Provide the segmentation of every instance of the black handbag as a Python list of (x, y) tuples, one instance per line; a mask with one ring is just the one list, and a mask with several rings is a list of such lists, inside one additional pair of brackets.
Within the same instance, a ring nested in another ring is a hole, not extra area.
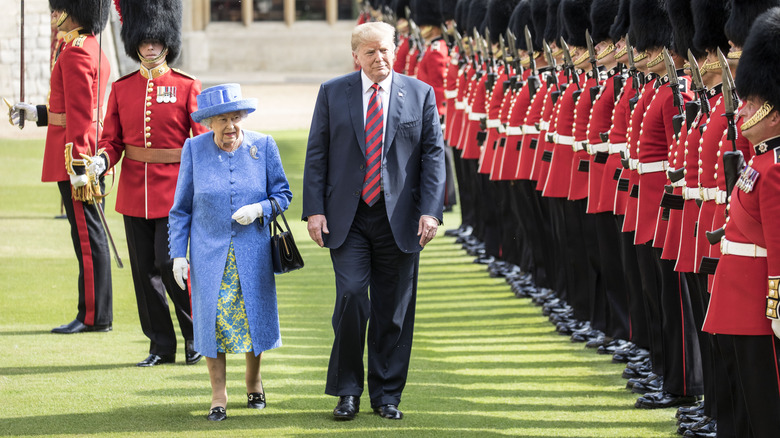
[[(302, 268), (304, 264), (301, 254), (297, 247), (285, 217), (277, 201), (273, 198), (269, 198), (272, 206), (272, 224), (269, 228), (271, 233), (271, 250), (274, 274), (280, 274), (296, 270)], [(284, 223), (284, 229), (280, 226), (277, 219), (280, 215)]]

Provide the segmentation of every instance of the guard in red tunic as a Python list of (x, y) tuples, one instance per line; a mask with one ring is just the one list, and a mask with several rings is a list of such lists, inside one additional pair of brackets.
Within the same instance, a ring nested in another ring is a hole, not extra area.
[(115, 210), (123, 215), (141, 328), (150, 341), (149, 356), (137, 366), (152, 366), (175, 361), (177, 342), (166, 296), (166, 291), (173, 305), (185, 343), (187, 365), (197, 363), (202, 356), (192, 348), (193, 332), (189, 293), (178, 286), (172, 275), (172, 262), (168, 254), (168, 213), (172, 205), (178, 175), (181, 150), (185, 140), (191, 136), (207, 132), (206, 128), (192, 121), (190, 114), (197, 109), (196, 97), (201, 91), (201, 82), (180, 71), (171, 69), (168, 64), (176, 59), (181, 49), (181, 1), (120, 0), (119, 5), (123, 22), (121, 34), (126, 54), (141, 61), (140, 69), (117, 80), (113, 85), (109, 99), (103, 133), (100, 142), (109, 169), (122, 160)]
[[(33, 106), (26, 103), (17, 103), (10, 112), (14, 123), (18, 124), (19, 115), (22, 110), (26, 119), (37, 122), (37, 126), (48, 126), (43, 163), (42, 182), (57, 182), (71, 228), (71, 234), (79, 266), (78, 289), (79, 295), (77, 316), (72, 322), (53, 329), (54, 333), (68, 334), (91, 331), (108, 331), (112, 329), (112, 286), (109, 248), (98, 210), (102, 205), (93, 195), (82, 156), (95, 156), (100, 113), (110, 74), (110, 65), (95, 35), (105, 27), (111, 6), (111, 0), (50, 0), (49, 4), (57, 27), (64, 34), (63, 43), (59, 45), (51, 75), (48, 105)], [(101, 192), (103, 182), (100, 178)]]
[(775, 437), (780, 427), (780, 333), (778, 309), (780, 302), (780, 235), (775, 230), (780, 208), (780, 116), (777, 109), (780, 104), (780, 79), (777, 74), (780, 49), (775, 43), (780, 36), (780, 9), (772, 8), (756, 20), (744, 45), (735, 82), (743, 105), (739, 115), (744, 121), (741, 128), (742, 133), (755, 147), (755, 155), (741, 171), (729, 199), (729, 218), (721, 244), (721, 256), (716, 272), (704, 329), (716, 335), (722, 359), (726, 365), (734, 415), (736, 436)]

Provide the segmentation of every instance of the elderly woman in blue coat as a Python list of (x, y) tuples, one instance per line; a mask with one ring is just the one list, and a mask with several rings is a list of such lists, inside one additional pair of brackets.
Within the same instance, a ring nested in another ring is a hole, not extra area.
[[(192, 119), (210, 128), (210, 132), (186, 140), (182, 150), (180, 171), (173, 206), (169, 214), (170, 255), (174, 262), (174, 278), (183, 287), (188, 275), (191, 286), (195, 349), (206, 356), (212, 390), (212, 399), (208, 420), (220, 421), (226, 418), (226, 353), (245, 353), (246, 359), (247, 407), (259, 409), (266, 407), (260, 372), (261, 352), (281, 346), (279, 323), (268, 227), (272, 213), (271, 198), (275, 199), (282, 209), (286, 209), (292, 197), (276, 144), (271, 136), (241, 129), (242, 120), (257, 108), (257, 99), (242, 99), (239, 84), (225, 84), (206, 89), (197, 97), (198, 111), (192, 113)], [(191, 267), (186, 261), (188, 245)]]

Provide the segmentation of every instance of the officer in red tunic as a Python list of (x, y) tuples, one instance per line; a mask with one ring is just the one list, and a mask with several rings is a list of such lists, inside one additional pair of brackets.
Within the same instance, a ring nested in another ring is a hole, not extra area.
[[(92, 195), (84, 161), (80, 155), (93, 156), (95, 152), (99, 118), (110, 73), (110, 66), (95, 35), (105, 27), (111, 5), (111, 0), (50, 0), (49, 4), (58, 29), (64, 33), (63, 44), (59, 45), (51, 75), (48, 105), (33, 106), (26, 103), (18, 103), (10, 110), (13, 123), (18, 124), (21, 110), (27, 120), (36, 121), (38, 126), (48, 126), (43, 163), (42, 182), (57, 182), (71, 228), (71, 234), (79, 266), (78, 289), (79, 295), (77, 316), (72, 322), (53, 329), (53, 333), (68, 334), (91, 331), (109, 331), (112, 327), (112, 286), (109, 248), (97, 209), (102, 207)], [(103, 182), (100, 178), (99, 183), (102, 189)], [(66, 150), (70, 151), (66, 161)]]
[(117, 164), (124, 154), (117, 195), (116, 210), (123, 215), (140, 321), (143, 332), (150, 340), (149, 356), (137, 365), (146, 367), (174, 361), (177, 343), (166, 297), (166, 290), (174, 307), (186, 348), (186, 364), (196, 364), (202, 356), (192, 348), (193, 334), (189, 293), (178, 286), (173, 277), (167, 239), (168, 213), (172, 205), (178, 174), (181, 149), (184, 141), (191, 136), (206, 132), (206, 128), (192, 121), (190, 114), (197, 110), (196, 97), (201, 91), (201, 83), (188, 75), (170, 68), (168, 64), (176, 59), (181, 49), (181, 1), (121, 0), (119, 4), (123, 23), (121, 34), (127, 55), (141, 61), (140, 69), (117, 80), (113, 85), (109, 99), (103, 133), (100, 144), (109, 168)]
[(780, 429), (780, 336), (780, 321), (778, 313), (780, 276), (780, 237), (775, 226), (780, 210), (780, 143), (780, 79), (777, 74), (780, 49), (776, 43), (780, 35), (780, 8), (773, 8), (756, 19), (744, 45), (735, 80), (738, 93), (743, 102), (739, 115), (744, 120), (740, 132), (754, 145), (756, 154), (741, 171), (730, 198), (725, 235), (721, 241), (721, 256), (715, 275), (704, 330), (716, 335), (722, 358), (726, 365), (734, 415), (736, 437), (774, 437)]

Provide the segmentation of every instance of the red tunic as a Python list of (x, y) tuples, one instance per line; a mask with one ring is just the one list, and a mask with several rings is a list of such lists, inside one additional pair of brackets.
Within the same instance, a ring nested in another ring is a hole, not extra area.
[(540, 75), (541, 85), (532, 99), (524, 116), (522, 142), (515, 175), (515, 179), (526, 180), (535, 180), (532, 176), (534, 170), (537, 162), (541, 158), (536, 156), (537, 152), (543, 149), (537, 147), (541, 141), (540, 136), (539, 123), (542, 119), (542, 115), (545, 103), (548, 99), (550, 88), (544, 78)]
[(444, 115), (446, 110), (445, 105), (446, 100), (444, 91), (445, 79), (450, 61), (449, 51), (446, 44), (442, 38), (437, 38), (428, 45), (422, 59), (418, 65), (417, 78), (431, 86), (434, 90), (437, 108), (440, 115)]
[(505, 69), (502, 66), (497, 73), (495, 83), (492, 89), (488, 91), (488, 95), (486, 99), (487, 117), (486, 115), (487, 137), (485, 143), (481, 149), (480, 162), (478, 172), (482, 174), (490, 174), (492, 169), (493, 161), (497, 151), (500, 134), (499, 129), (500, 125), (500, 113), (505, 94), (512, 94), (509, 90), (504, 91), (502, 83), (508, 79)]
[[(602, 209), (600, 198), (604, 181), (604, 172), (606, 168), (606, 163), (599, 163), (595, 161), (597, 155), (594, 146), (598, 148), (607, 147), (608, 143), (601, 140), (600, 133), (608, 133), (612, 124), (612, 117), (615, 104), (615, 93), (614, 80), (619, 77), (617, 67), (607, 71), (608, 79), (601, 84), (602, 88), (593, 104), (589, 121), (585, 135), (589, 146), (589, 171), (587, 189), (588, 195), (587, 213), (595, 213), (611, 211), (611, 204), (609, 209)], [(580, 130), (580, 125), (578, 123), (575, 135), (575, 140)], [(612, 190), (614, 194), (616, 183), (613, 178)]]
[(487, 117), (486, 111), (486, 102), (488, 95), (485, 83), (488, 75), (484, 74), (478, 81), (474, 83), (472, 88), (473, 92), (470, 99), (470, 103), (471, 111), (469, 112), (467, 107), (467, 121), (461, 139), (463, 149), (461, 158), (466, 159), (471, 159), (478, 160), (481, 155), (481, 148), (485, 145), (479, 146), (477, 139), (477, 135), (480, 131), (480, 119)]
[[(549, 167), (552, 157), (554, 144), (547, 141), (547, 134), (554, 121), (555, 114), (561, 101), (560, 94), (556, 102), (553, 102), (552, 95), (557, 91), (551, 83), (549, 92), (545, 97), (541, 114), (540, 126), (535, 157), (535, 162), (532, 174), (532, 180), (537, 181), (536, 188), (537, 191), (543, 191), (547, 178)], [(565, 76), (562, 71), (556, 72), (558, 83), (563, 85)]]
[[(590, 89), (598, 84), (598, 71), (590, 70), (585, 76), (587, 79), (582, 89), (582, 93), (576, 103), (574, 111), (574, 121), (572, 127), (572, 133), (575, 143), (573, 147), (577, 149), (570, 165), (570, 181), (567, 198), (570, 200), (578, 200), (587, 198), (588, 194), (588, 184), (590, 176), (592, 160), (587, 148), (588, 130), (593, 102), (590, 96)], [(600, 171), (597, 171), (600, 177)], [(588, 167), (582, 168), (583, 165)]]
[(627, 131), (631, 116), (629, 101), (636, 95), (636, 91), (633, 87), (633, 80), (624, 85), (617, 103), (612, 111), (611, 126), (609, 133), (610, 154), (605, 167), (599, 197), (599, 211), (612, 211), (616, 214), (624, 215), (628, 192), (617, 190), (618, 181), (614, 175), (621, 175), (623, 171), (621, 150), (628, 154), (627, 141)]
[[(502, 125), (499, 129), (501, 133), (497, 151), (494, 156), (490, 179), (493, 180), (513, 180), (519, 154), (518, 141), (522, 141), (522, 135), (518, 132), (518, 128), (513, 128), (510, 124), (510, 118), (516, 125), (519, 117), (513, 116), (517, 102), (523, 94), (525, 103), (523, 108), (517, 110), (524, 113), (529, 103), (527, 87), (524, 85), (519, 89), (512, 89), (510, 81), (510, 88), (504, 97), (499, 118)], [(515, 75), (515, 80), (522, 81), (527, 78), (529, 71), (525, 71), (523, 77)]]
[[(712, 293), (703, 329), (709, 333), (739, 335), (772, 335), (771, 322), (765, 315), (768, 277), (780, 277), (780, 234), (774, 231), (773, 226), (780, 214), (780, 167), (777, 149), (753, 157), (749, 166), (759, 173), (752, 191), (746, 192), (737, 187), (732, 191), (729, 212), (729, 221), (725, 229), (725, 238), (732, 242), (754, 244), (766, 249), (767, 257), (756, 257), (733, 255), (723, 255), (720, 259), (712, 288)], [(780, 139), (776, 138), (769, 141), (770, 147), (780, 145)]]
[[(661, 244), (662, 250), (661, 259), (668, 260), (676, 260), (679, 248), (680, 236), (680, 232), (682, 224), (682, 209), (669, 209), (668, 218), (665, 222), (662, 216), (665, 209), (659, 205), (656, 226), (656, 233), (659, 233), (663, 223), (666, 222), (665, 226), (666, 230), (665, 236)], [(685, 145), (691, 131), (695, 131), (695, 127), (691, 128), (687, 125), (687, 120), (684, 120), (681, 129), (679, 138), (670, 146), (668, 156), (669, 170), (684, 169)], [(674, 184), (668, 177), (668, 172), (667, 176), (664, 193), (668, 187), (672, 187), (672, 195), (676, 197), (683, 197), (684, 178)], [(696, 126), (693, 122), (691, 125)]]
[(457, 47), (453, 51), (444, 79), (444, 83), (443, 90), (446, 108), (446, 113), (444, 129), (444, 139), (448, 145), (453, 146), (452, 140), (452, 134), (455, 124), (457, 110), (456, 105), (459, 81), (461, 76), (458, 69), (458, 64)]
[[(99, 146), (106, 149), (110, 167), (117, 163), (124, 153), (126, 145), (156, 149), (181, 149), (186, 139), (209, 131), (205, 127), (192, 121), (190, 114), (198, 109), (196, 96), (201, 92), (201, 82), (183, 73), (172, 70), (164, 64), (152, 70), (152, 73), (137, 71), (114, 82), (108, 102), (103, 134)], [(167, 217), (172, 204), (179, 171), (179, 163), (147, 163), (124, 157), (117, 192), (116, 211), (124, 215), (151, 219)], [(160, 102), (166, 90), (175, 90), (176, 102)]]
[(411, 43), (409, 37), (402, 34), (399, 39), (398, 49), (396, 53), (396, 56), (393, 67), (393, 70), (398, 73), (405, 74), (406, 65), (408, 60), (408, 56), (410, 49), (410, 45)]
[[(65, 114), (65, 127), (49, 123), (46, 137), (41, 180), (45, 182), (69, 181), (69, 176), (66, 170), (64, 150), (67, 143), (72, 143), (72, 157), (81, 161), (81, 153), (92, 157), (96, 152), (96, 128), (98, 117), (98, 101), (102, 113), (105, 93), (110, 75), (110, 63), (100, 48), (98, 40), (91, 34), (78, 35), (79, 30), (75, 30), (65, 35), (61, 49), (51, 73), (48, 109), (51, 113)], [(94, 79), (98, 77), (98, 67), (100, 67), (100, 83)]]
[[(574, 94), (578, 88), (571, 82), (556, 102), (556, 107), (550, 122), (550, 128), (547, 135), (548, 143), (552, 133), (553, 143), (552, 150), (553, 154), (546, 177), (542, 194), (546, 197), (561, 198), (567, 198), (571, 176), (571, 169), (574, 152), (572, 148), (573, 140), (574, 111), (576, 105)], [(584, 74), (578, 71), (580, 84), (585, 82)]]

